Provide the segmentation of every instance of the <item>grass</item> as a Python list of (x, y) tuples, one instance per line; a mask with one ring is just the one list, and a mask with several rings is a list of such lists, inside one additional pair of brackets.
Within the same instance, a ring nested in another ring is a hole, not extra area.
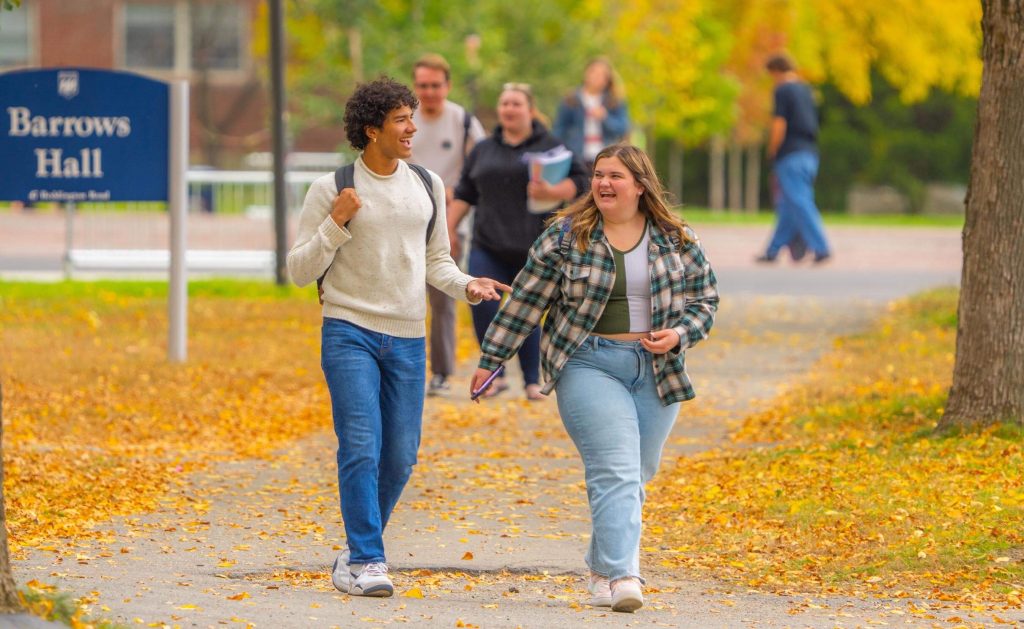
[[(837, 212), (823, 212), (823, 219), (827, 226), (904, 227), (937, 227), (962, 228), (964, 223), (964, 215), (927, 215), (913, 214), (853, 215)], [(770, 209), (765, 209), (753, 214), (742, 211), (713, 211), (707, 208), (685, 206), (679, 209), (686, 220), (696, 225), (771, 225), (774, 221), (774, 212)], [(123, 204), (116, 211), (133, 212), (163, 212), (162, 208), (139, 207)], [(91, 209), (86, 203), (77, 208), (81, 211), (87, 211)], [(0, 213), (9, 212), (9, 208), (0, 203)], [(240, 211), (224, 211), (220, 214), (236, 214)], [(56, 209), (39, 209), (44, 212), (60, 211)], [(104, 207), (103, 211), (111, 211)]]
[[(0, 307), (8, 300), (51, 300), (57, 296), (69, 299), (99, 299), (119, 297), (165, 299), (168, 291), (168, 282), (161, 280), (102, 280), (87, 282), (73, 280), (48, 283), (21, 281), (0, 281)], [(282, 286), (263, 280), (211, 279), (189, 280), (188, 295), (194, 297), (216, 297), (234, 299), (244, 298), (253, 299), (284, 299), (309, 295), (315, 302), (317, 290), (313, 287), (299, 288), (290, 283)]]
[[(855, 215), (825, 212), (822, 217), (826, 226), (895, 227), (937, 227), (962, 228), (965, 218), (961, 215), (918, 215), (898, 214), (876, 215)], [(774, 221), (774, 213), (769, 210), (763, 210), (755, 214), (729, 211), (713, 211), (706, 208), (692, 207), (684, 207), (679, 209), (686, 220), (695, 225), (771, 225)]]
[(665, 529), (663, 545), (676, 549), (675, 564), (757, 588), (933, 599), (1021, 606), (1024, 591), (1024, 487), (1019, 470), (1024, 469), (1024, 430), (1015, 425), (942, 433), (934, 430), (944, 410), (953, 365), (957, 295), (953, 289), (929, 292), (896, 304), (871, 332), (841, 339), (800, 385), (778, 398), (770, 409), (746, 418), (732, 435), (735, 446), (679, 459), (675, 468), (657, 480), (649, 493), (647, 522)]

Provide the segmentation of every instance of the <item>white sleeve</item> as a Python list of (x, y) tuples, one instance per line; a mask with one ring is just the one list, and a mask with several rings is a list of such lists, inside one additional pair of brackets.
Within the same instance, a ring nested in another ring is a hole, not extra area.
[(474, 278), (461, 272), (451, 256), (450, 244), (447, 229), (445, 194), (444, 184), (437, 174), (430, 172), (433, 184), (433, 195), (438, 210), (432, 233), (426, 248), (426, 277), (427, 283), (455, 299), (465, 302), (469, 302), (466, 292), (466, 287)]

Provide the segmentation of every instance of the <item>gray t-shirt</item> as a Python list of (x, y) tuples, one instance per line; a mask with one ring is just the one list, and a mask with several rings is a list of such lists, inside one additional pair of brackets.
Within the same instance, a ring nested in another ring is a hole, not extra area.
[(440, 117), (428, 121), (418, 110), (414, 115), (413, 120), (418, 129), (413, 138), (411, 161), (439, 174), (446, 187), (454, 187), (458, 182), (465, 157), (474, 144), (486, 136), (481, 124), (475, 117), (471, 117), (468, 135), (465, 128), (465, 109), (457, 104), (446, 100)]

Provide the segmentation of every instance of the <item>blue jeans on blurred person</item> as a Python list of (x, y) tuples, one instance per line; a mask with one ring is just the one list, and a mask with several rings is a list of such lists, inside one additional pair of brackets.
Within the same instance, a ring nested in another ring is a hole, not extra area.
[[(470, 250), (468, 271), (469, 275), (476, 277), (488, 277), (510, 286), (525, 262), (525, 256), (522, 264), (509, 264), (477, 246)], [(524, 378), (524, 385), (540, 384), (540, 329), (538, 325), (527, 337), (518, 350), (518, 359)], [(488, 327), (499, 309), (501, 301), (483, 301), (471, 308), (474, 327), (478, 342), (482, 342)]]
[(341, 510), (350, 554), (350, 564), (386, 562), (382, 534), (416, 462), (421, 433), (426, 365), (425, 339), (396, 337), (371, 331), (343, 320), (324, 317), (322, 331), (322, 366), (331, 397), (334, 427), (338, 439), (337, 462)]
[(591, 570), (612, 580), (624, 577), (640, 577), (639, 556), (645, 485), (657, 472), (663, 447), (674, 424), (680, 404), (663, 405), (657, 393), (652, 356), (639, 342), (618, 341), (591, 335), (566, 363), (556, 384), (557, 402), (562, 420), (584, 463), (586, 484), (592, 519), (592, 536), (585, 559)]
[(810, 251), (814, 253), (816, 261), (828, 257), (830, 252), (822, 220), (814, 199), (814, 182), (818, 171), (819, 157), (814, 151), (797, 151), (784, 156), (776, 162), (774, 168), (779, 187), (777, 206), (777, 220), (774, 232), (766, 252), (767, 258), (774, 259), (782, 248), (799, 237)]

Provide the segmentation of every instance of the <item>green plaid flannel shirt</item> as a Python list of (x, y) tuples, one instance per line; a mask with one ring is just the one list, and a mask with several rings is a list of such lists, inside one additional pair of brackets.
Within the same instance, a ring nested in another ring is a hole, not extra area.
[[(553, 390), (564, 365), (591, 332), (603, 313), (615, 280), (614, 259), (600, 224), (592, 232), (590, 246), (581, 253), (559, 223), (554, 223), (545, 230), (532, 246), (526, 263), (513, 282), (511, 294), (491, 323), (481, 345), (482, 351), (479, 367), (492, 371), (515, 354), (526, 337), (544, 318), (541, 346), (545, 394)], [(679, 244), (652, 223), (650, 227), (649, 264), (651, 275), (651, 329), (656, 330), (672, 328), (679, 334), (680, 344), (668, 353), (654, 356), (654, 370), (659, 397), (665, 405), (694, 398), (695, 392), (685, 369), (685, 350), (709, 335), (719, 301), (716, 278), (695, 234), (689, 231), (692, 242)]]

